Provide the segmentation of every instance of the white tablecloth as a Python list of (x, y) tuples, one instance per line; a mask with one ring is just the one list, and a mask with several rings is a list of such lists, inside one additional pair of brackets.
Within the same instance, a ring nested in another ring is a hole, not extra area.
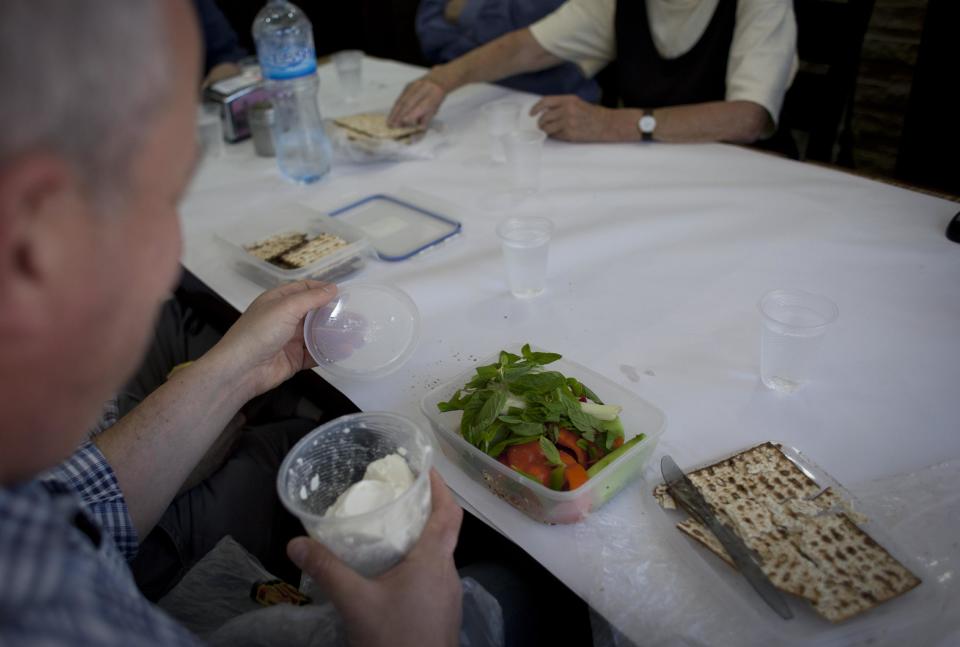
[[(928, 466), (960, 457), (960, 246), (944, 238), (945, 227), (958, 205), (844, 174), (727, 145), (573, 145), (549, 140), (545, 145), (541, 193), (508, 210), (487, 208), (506, 182), (505, 169), (488, 164), (481, 104), (511, 93), (529, 106), (536, 99), (491, 86), (473, 86), (454, 93), (440, 112), (448, 143), (433, 160), (363, 166), (340, 166), (315, 186), (294, 186), (281, 179), (273, 161), (254, 157), (250, 142), (228, 148), (225, 156), (204, 162), (183, 207), (184, 265), (241, 311), (263, 288), (236, 273), (212, 236), (238, 218), (269, 213), (277, 202), (298, 202), (325, 209), (374, 192), (414, 192), (463, 223), (462, 236), (404, 263), (373, 262), (362, 272), (361, 280), (391, 283), (411, 294), (424, 319), (420, 346), (409, 363), (393, 375), (375, 382), (331, 381), (364, 410), (389, 410), (421, 419), (417, 404), (427, 389), (465, 369), (471, 361), (512, 343), (528, 341), (590, 367), (662, 408), (669, 419), (661, 449), (690, 466), (770, 438), (798, 447), (842, 483), (851, 484), (920, 473)], [(637, 482), (589, 520), (575, 526), (544, 527), (527, 519), (441, 459), (440, 470), (458, 495), (484, 518), (512, 538), (637, 643), (763, 643), (770, 639), (744, 608), (757, 600), (731, 607), (700, 583), (702, 565), (676, 533), (665, 532), (647, 494), (651, 483)], [(759, 297), (769, 289), (798, 287), (830, 296), (840, 307), (840, 318), (825, 338), (816, 379), (794, 395), (774, 394), (759, 383)], [(528, 302), (512, 298), (506, 289), (494, 224), (508, 214), (545, 214), (556, 223), (547, 293)], [(336, 100), (337, 82), (330, 66), (321, 67), (321, 105), (326, 116), (388, 107), (405, 82), (421, 73), (417, 68), (367, 58), (363, 103), (354, 107)], [(951, 569), (960, 554), (955, 543), (942, 541), (933, 581), (938, 601), (957, 598)], [(956, 627), (943, 613), (933, 613), (921, 635), (931, 640)], [(928, 506), (933, 517), (959, 511), (955, 499), (945, 498)], [(879, 620), (870, 626), (882, 640), (896, 641), (895, 628)], [(601, 548), (605, 538), (619, 550), (620, 564)], [(954, 469), (942, 491), (955, 492), (960, 482)], [(635, 595), (637, 588), (671, 590), (662, 596)], [(897, 536), (911, 552), (910, 531)]]

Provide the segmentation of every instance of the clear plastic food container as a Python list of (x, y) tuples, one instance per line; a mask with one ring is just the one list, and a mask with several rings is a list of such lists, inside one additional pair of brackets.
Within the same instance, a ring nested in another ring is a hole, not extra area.
[[(569, 377), (575, 377), (595, 392), (605, 403), (622, 406), (620, 418), (624, 425), (626, 441), (642, 432), (646, 437), (580, 487), (570, 491), (555, 491), (528, 479), (467, 442), (460, 434), (459, 428), (462, 412), (439, 412), (437, 403), (448, 400), (476, 374), (472, 368), (426, 394), (421, 402), (421, 410), (430, 422), (441, 449), (448, 459), (498, 496), (534, 519), (547, 524), (576, 523), (601, 506), (642, 473), (666, 427), (666, 416), (660, 409), (611, 381), (576, 363), (564, 358), (548, 365), (545, 370), (556, 370)], [(481, 358), (477, 365), (496, 363), (500, 351), (486, 358)], [(519, 352), (519, 347), (508, 350)]]
[[(360, 230), (353, 226), (296, 203), (291, 203), (274, 207), (260, 215), (233, 223), (229, 231), (220, 232), (217, 236), (223, 244), (239, 272), (260, 283), (271, 285), (306, 279), (338, 280), (361, 269), (374, 252), (368, 240)], [(301, 233), (310, 238), (323, 234), (331, 234), (341, 238), (348, 244), (323, 256), (314, 262), (302, 267), (288, 269), (258, 258), (248, 251), (248, 247), (277, 235)]]
[(374, 379), (383, 377), (397, 370), (413, 355), (418, 343), (420, 331), (420, 314), (413, 300), (403, 291), (391, 286), (379, 284), (350, 283), (340, 287), (337, 296), (324, 307), (307, 313), (303, 326), (304, 342), (309, 353), (321, 369), (341, 378)]

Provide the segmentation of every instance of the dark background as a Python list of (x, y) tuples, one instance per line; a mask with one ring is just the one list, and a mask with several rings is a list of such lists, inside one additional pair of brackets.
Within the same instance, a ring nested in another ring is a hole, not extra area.
[[(423, 65), (427, 63), (421, 54), (414, 27), (418, 0), (295, 0), (295, 4), (305, 11), (313, 24), (315, 44), (318, 56), (322, 57), (344, 49), (360, 49), (371, 55)], [(257, 12), (265, 5), (265, 0), (216, 0), (218, 4), (234, 27), (243, 46), (251, 53), (255, 52), (251, 34), (251, 27)]]

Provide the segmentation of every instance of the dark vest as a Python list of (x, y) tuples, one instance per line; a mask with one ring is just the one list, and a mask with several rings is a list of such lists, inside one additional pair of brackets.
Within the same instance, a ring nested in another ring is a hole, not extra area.
[(654, 46), (645, 0), (617, 0), (615, 19), (617, 50), (616, 62), (619, 99), (625, 107), (654, 108), (725, 100), (727, 66), (736, 20), (737, 0), (719, 0), (714, 14), (699, 41), (687, 52), (675, 59), (664, 59)]

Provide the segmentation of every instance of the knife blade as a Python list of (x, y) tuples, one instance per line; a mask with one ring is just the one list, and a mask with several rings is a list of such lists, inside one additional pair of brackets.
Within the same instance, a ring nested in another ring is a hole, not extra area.
[(729, 554), (737, 568), (763, 600), (779, 615), (785, 619), (791, 619), (793, 614), (782, 594), (772, 583), (755, 560), (751, 551), (739, 536), (720, 522), (699, 490), (669, 455), (664, 455), (661, 460), (661, 473), (672, 496), (685, 505), (717, 538)]

